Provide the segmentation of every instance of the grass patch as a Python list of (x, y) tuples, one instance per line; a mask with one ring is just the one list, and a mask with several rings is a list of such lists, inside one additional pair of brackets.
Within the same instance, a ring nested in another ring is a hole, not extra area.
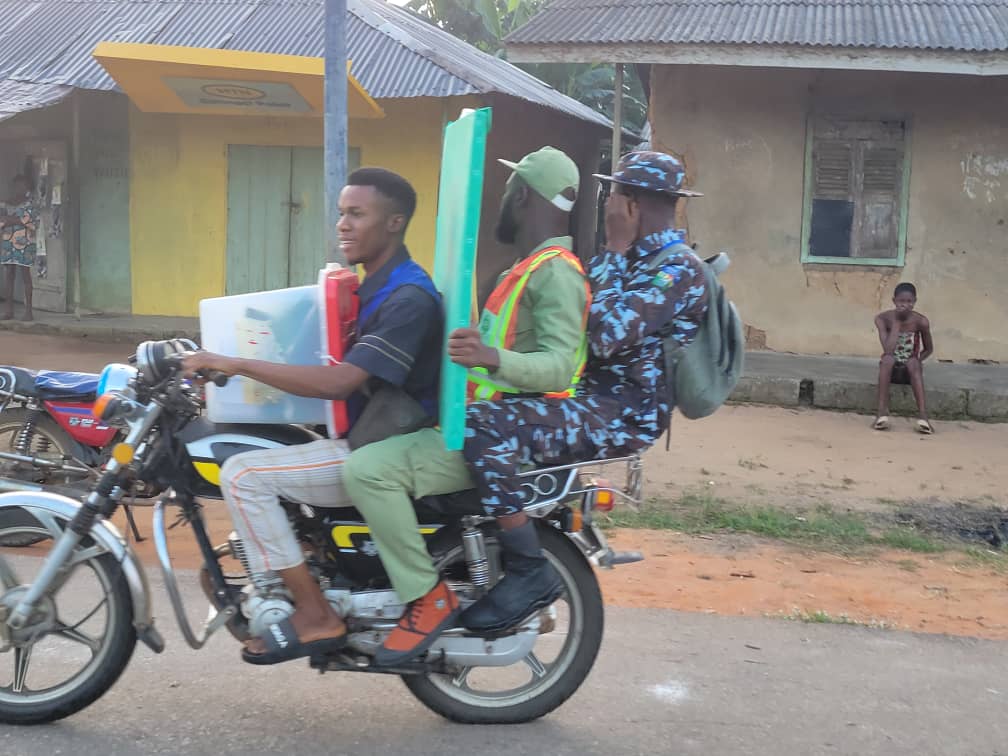
[(937, 553), (947, 550), (944, 545), (935, 541), (931, 540), (917, 532), (906, 528), (897, 528), (884, 533), (878, 538), (880, 544), (893, 548), (906, 550), (918, 553)]
[(908, 572), (917, 572), (920, 567), (919, 563), (911, 559), (903, 559), (896, 562), (897, 566), (901, 569)]
[(861, 621), (850, 618), (847, 614), (832, 615), (823, 610), (816, 610), (812, 611), (795, 608), (790, 614), (767, 615), (769, 617), (812, 624), (825, 624), (859, 626), (883, 629), (889, 628), (890, 624), (881, 620)]
[(979, 567), (992, 570), (1001, 574), (1008, 573), (1008, 552), (1001, 550), (995, 550), (976, 547), (970, 547), (965, 550), (963, 565), (973, 567)]
[(856, 514), (837, 512), (827, 505), (822, 505), (811, 511), (799, 512), (766, 505), (756, 506), (736, 505), (714, 497), (688, 494), (676, 502), (649, 501), (637, 512), (624, 508), (615, 510), (600, 522), (603, 527), (639, 528), (677, 531), (689, 534), (701, 534), (729, 531), (830, 548), (881, 546), (921, 553), (935, 553), (946, 550), (944, 545), (928, 538), (916, 531), (905, 527), (879, 532), (871, 528), (867, 518)]

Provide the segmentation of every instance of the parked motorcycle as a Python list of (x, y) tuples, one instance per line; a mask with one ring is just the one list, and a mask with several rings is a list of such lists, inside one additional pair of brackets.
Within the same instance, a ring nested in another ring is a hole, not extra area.
[[(101, 422), (92, 414), (100, 375), (87, 373), (52, 371), (32, 371), (14, 366), (0, 366), (0, 491), (25, 490), (27, 484), (34, 484), (34, 490), (55, 490), (76, 498), (86, 493), (110, 455), (112, 447), (121, 436), (119, 429)], [(27, 546), (40, 540), (39, 536), (9, 537), (0, 538), (0, 546)], [(142, 540), (130, 510), (126, 509), (128, 520), (135, 539)], [(135, 491), (142, 496), (150, 496), (149, 491)]]
[[(180, 375), (186, 343), (170, 341), (141, 343), (133, 365), (110, 365), (101, 373), (94, 410), (101, 422), (124, 432), (83, 503), (53, 493), (32, 491), (0, 494), (0, 535), (39, 535), (46, 540), (29, 550), (0, 549), (0, 722), (21, 724), (51, 722), (79, 711), (108, 691), (126, 667), (138, 639), (159, 654), (166, 644), (153, 623), (149, 590), (143, 566), (109, 520), (136, 481), (166, 491), (153, 509), (154, 540), (167, 592), (184, 639), (196, 650), (224, 626), (238, 641), (256, 636), (293, 612), (291, 597), (278, 577), (249, 574), (244, 545), (234, 532), (225, 544), (211, 545), (198, 499), (220, 498), (219, 468), (233, 453), (309, 442), (319, 436), (299, 426), (212, 425), (201, 416), (203, 394)], [(539, 718), (559, 706), (579, 688), (593, 666), (603, 634), (603, 602), (592, 565), (606, 567), (643, 558), (637, 553), (614, 553), (592, 519), (597, 511), (610, 509), (616, 496), (639, 500), (642, 471), (638, 457), (609, 461), (626, 467), (626, 485), (620, 488), (586, 478), (594, 463), (535, 470), (522, 476), (532, 499), (525, 510), (536, 519), (544, 552), (561, 575), (565, 588), (562, 598), (503, 633), (483, 636), (458, 627), (445, 632), (422, 658), (393, 668), (375, 667), (372, 657), (406, 609), (388, 581), (366, 527), (356, 510), (319, 508), (283, 503), (311, 570), (331, 605), (344, 618), (349, 632), (347, 648), (335, 654), (311, 658), (308, 665), (316, 670), (396, 674), (425, 706), (452, 720), (468, 723), (519, 723)], [(474, 491), (417, 500), (418, 521), (439, 571), (467, 607), (502, 577), (496, 522), (485, 515)], [(199, 580), (211, 607), (206, 625), (197, 633), (189, 623), (169, 552), (165, 529), (170, 511), (191, 528), (204, 560)]]

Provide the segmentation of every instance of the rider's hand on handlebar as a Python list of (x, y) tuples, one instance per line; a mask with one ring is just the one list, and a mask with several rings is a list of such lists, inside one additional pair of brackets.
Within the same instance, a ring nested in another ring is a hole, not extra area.
[(447, 350), (452, 361), (467, 368), (482, 367), (495, 371), (499, 366), (500, 362), (497, 350), (484, 344), (479, 333), (476, 329), (469, 328), (457, 329), (449, 335)]
[(235, 359), (207, 351), (197, 351), (184, 355), (182, 362), (183, 372), (189, 377), (209, 379), (215, 374), (221, 374), (229, 376), (236, 374)]

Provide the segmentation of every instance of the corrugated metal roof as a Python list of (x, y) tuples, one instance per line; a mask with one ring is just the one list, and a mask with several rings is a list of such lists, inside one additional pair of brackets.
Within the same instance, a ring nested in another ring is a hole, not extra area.
[(66, 98), (74, 90), (70, 87), (58, 85), (41, 85), (4, 79), (0, 83), (0, 121), (5, 120), (19, 113), (51, 106)]
[[(0, 16), (6, 20), (0, 33), (0, 78), (112, 91), (117, 86), (90, 55), (99, 40), (203, 47), (312, 56), (324, 54), (324, 0), (43, 0), (0, 0)], [(405, 10), (380, 0), (348, 0), (347, 45), (355, 77), (374, 98), (436, 97), (500, 93), (541, 105), (605, 128), (612, 127), (607, 117), (561, 93), (503, 60), (484, 53)]]
[(672, 44), (745, 44), (993, 52), (1008, 51), (1008, 0), (557, 0), (506, 39), (509, 45)]

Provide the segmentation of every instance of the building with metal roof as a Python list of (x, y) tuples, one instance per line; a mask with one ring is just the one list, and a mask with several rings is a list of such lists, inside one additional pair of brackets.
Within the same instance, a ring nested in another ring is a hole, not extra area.
[(506, 40), (511, 59), (525, 61), (577, 60), (765, 65), (768, 47), (787, 49), (791, 66), (871, 68), (999, 75), (1008, 73), (1008, 0), (554, 0), (527, 24), (513, 33)]
[[(9, 20), (0, 32), (0, 99), (11, 82), (47, 85), (34, 95), (43, 104), (68, 87), (90, 90), (115, 90), (117, 85), (91, 54), (100, 41), (170, 45), (322, 57), (324, 45), (324, 0), (45, 0), (2, 0), (0, 15)], [(353, 76), (377, 99), (501, 94), (525, 100), (605, 128), (611, 126), (607, 117), (561, 93), (501, 58), (488, 55), (406, 10), (380, 0), (349, 0), (346, 33)]]
[(514, 45), (623, 43), (696, 44), (777, 44), (837, 47), (952, 50), (971, 52), (1008, 51), (1008, 4), (994, 0), (567, 0), (556, 0), (531, 22), (511, 35), (507, 42)]
[[(0, 178), (26, 172), (35, 180), (47, 227), (48, 276), (35, 284), (35, 305), (41, 309), (194, 316), (201, 298), (310, 283), (324, 257), (321, 189), (323, 0), (0, 0), (2, 54), (0, 65)], [(494, 126), (489, 134), (480, 234), (479, 281), (491, 283), (516, 252), (498, 243), (493, 232), (507, 171), (494, 157), (515, 159), (548, 143), (564, 150), (582, 167), (582, 195), (592, 196), (601, 143), (613, 129), (606, 116), (564, 95), (502, 59), (487, 55), (404, 9), (379, 0), (349, 0), (346, 30), (354, 97), (348, 100), (348, 165), (386, 165), (413, 182), (420, 199), (406, 239), (416, 260), (429, 267), (433, 258), (444, 125), (466, 108), (491, 107)], [(597, 220), (593, 201), (579, 202), (571, 228), (590, 248)]]
[(1008, 202), (1008, 0), (554, 0), (505, 41), (512, 60), (635, 64), (649, 86), (651, 143), (684, 158), (688, 182), (706, 195), (680, 207), (681, 221), (703, 250), (726, 250), (734, 260), (725, 280), (757, 343), (781, 351), (877, 356), (880, 344), (871, 325), (876, 314), (891, 307), (892, 288), (901, 281), (915, 282), (941, 359), (1008, 361), (1005, 242)]

